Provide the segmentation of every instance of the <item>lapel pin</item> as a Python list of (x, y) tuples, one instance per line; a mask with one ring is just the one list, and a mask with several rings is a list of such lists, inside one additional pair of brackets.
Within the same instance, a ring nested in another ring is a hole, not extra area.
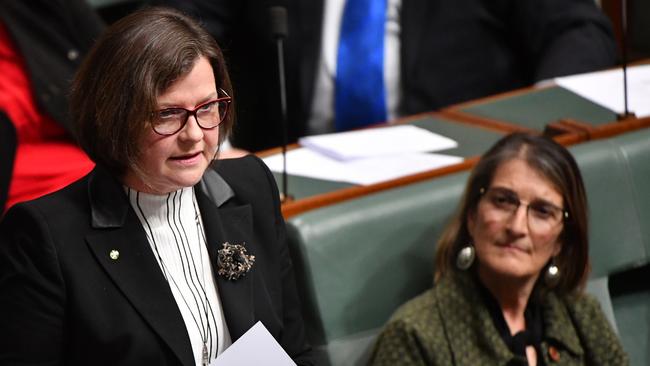
[(558, 349), (553, 346), (549, 346), (548, 351), (549, 356), (551, 360), (555, 362), (559, 362), (560, 360), (560, 354), (558, 350)]
[(112, 260), (116, 260), (118, 259), (120, 254), (119, 251), (115, 250), (111, 250), (109, 254), (109, 256)]
[(244, 244), (231, 244), (227, 242), (222, 244), (222, 249), (218, 249), (218, 257), (217, 261), (218, 267), (218, 274), (229, 280), (236, 280), (245, 275), (252, 267), (255, 261), (255, 256), (248, 254)]

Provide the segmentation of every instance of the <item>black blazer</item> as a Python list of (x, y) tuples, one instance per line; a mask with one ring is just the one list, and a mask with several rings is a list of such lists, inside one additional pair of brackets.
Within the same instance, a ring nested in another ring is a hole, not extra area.
[[(188, 335), (180, 312), (151, 250), (143, 229), (120, 184), (98, 166), (88, 176), (55, 193), (11, 208), (0, 226), (0, 364), (132, 365), (195, 365)], [(253, 267), (244, 277), (234, 281), (215, 275), (225, 317), (233, 342), (259, 320), (299, 365), (315, 365), (311, 351), (305, 342), (304, 329), (285, 236), (285, 225), (281, 215), (277, 188), (269, 171), (258, 158), (251, 156), (240, 159), (217, 161), (215, 170), (209, 169), (196, 187), (197, 200), (204, 220), (209, 252), (216, 272), (216, 252), (224, 242), (244, 243), (248, 251), (257, 257)], [(113, 261), (108, 255), (113, 249), (120, 252), (119, 258)]]
[[(590, 0), (402, 0), (400, 19), (401, 97), (398, 114), (407, 115), (434, 110), (452, 104), (525, 86), (550, 77), (594, 70), (615, 65), (616, 49), (609, 21)], [(268, 6), (282, 5), (288, 9), (289, 35), (285, 44), (289, 122), (289, 137), (291, 141), (305, 134), (313, 100), (315, 76), (320, 56), (323, 8), (324, 0), (155, 0), (154, 2), (172, 5), (199, 17), (223, 47), (234, 85), (238, 117), (233, 143), (237, 146), (254, 150), (277, 146), (281, 143), (280, 110), (276, 49), (270, 34)]]

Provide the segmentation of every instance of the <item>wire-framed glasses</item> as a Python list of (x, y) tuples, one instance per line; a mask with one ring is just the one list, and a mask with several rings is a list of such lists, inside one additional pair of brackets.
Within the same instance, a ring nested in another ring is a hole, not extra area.
[(552, 203), (542, 199), (538, 199), (525, 203), (520, 200), (516, 193), (508, 189), (499, 187), (493, 187), (486, 190), (481, 187), (481, 193), (487, 208), (493, 216), (499, 220), (505, 221), (513, 217), (520, 206), (524, 205), (526, 209), (528, 229), (536, 233), (546, 233), (558, 227), (569, 216), (567, 211), (562, 208), (557, 206)]
[(151, 124), (153, 131), (160, 135), (167, 136), (175, 134), (181, 130), (187, 122), (190, 116), (194, 116), (199, 126), (203, 129), (212, 129), (220, 125), (225, 119), (232, 99), (223, 89), (219, 89), (221, 96), (216, 99), (210, 100), (204, 103), (191, 110), (179, 107), (167, 108), (152, 112), (152, 119)]

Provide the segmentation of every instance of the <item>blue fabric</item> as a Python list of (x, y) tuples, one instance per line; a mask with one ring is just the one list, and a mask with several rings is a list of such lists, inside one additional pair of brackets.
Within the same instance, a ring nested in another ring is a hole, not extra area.
[(346, 0), (341, 26), (337, 62), (335, 89), (335, 126), (337, 131), (342, 131), (386, 121), (386, 114), (385, 88), (383, 76), (384, 62), (384, 39), (386, 0)]

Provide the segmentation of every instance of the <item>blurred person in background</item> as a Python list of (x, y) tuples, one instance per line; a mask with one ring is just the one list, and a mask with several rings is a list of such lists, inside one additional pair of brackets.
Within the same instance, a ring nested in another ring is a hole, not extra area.
[(198, 17), (223, 47), (238, 95), (238, 122), (232, 141), (234, 146), (254, 151), (280, 145), (282, 141), (277, 52), (271, 33), (268, 7), (278, 5), (286, 7), (288, 16), (288, 36), (284, 42), (288, 101), (288, 134), (290, 142), (307, 135), (352, 129), (405, 116), (434, 110), (453, 104), (526, 86), (558, 76), (590, 71), (615, 66), (617, 51), (609, 21), (592, 0), (346, 0), (294, 0), (272, 1), (230, 0), (154, 0), (154, 2), (173, 6)]
[(68, 96), (70, 82), (81, 61), (104, 27), (104, 23), (95, 11), (83, 0), (0, 0), (0, 111), (5, 117), (1, 120), (3, 159), (0, 170), (0, 210), (5, 210), (18, 202), (29, 200), (59, 189), (88, 173), (95, 166), (74, 140), (71, 123), (68, 113)]

